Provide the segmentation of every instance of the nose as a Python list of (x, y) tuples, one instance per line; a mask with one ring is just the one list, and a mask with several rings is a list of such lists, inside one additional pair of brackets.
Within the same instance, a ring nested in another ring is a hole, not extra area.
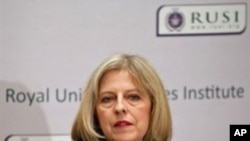
[(118, 114), (123, 114), (127, 113), (127, 106), (125, 100), (122, 98), (118, 98), (115, 106), (115, 113)]

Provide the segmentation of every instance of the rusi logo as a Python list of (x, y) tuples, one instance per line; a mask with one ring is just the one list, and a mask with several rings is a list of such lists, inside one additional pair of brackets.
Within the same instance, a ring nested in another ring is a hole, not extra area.
[(221, 4), (199, 5), (165, 5), (158, 8), (157, 15), (157, 36), (185, 35), (218, 34), (238, 34), (244, 32), (246, 25), (246, 16), (247, 18), (246, 4), (242, 3), (238, 3), (234, 4)]
[(230, 125), (230, 141), (249, 141), (250, 133), (250, 125)]

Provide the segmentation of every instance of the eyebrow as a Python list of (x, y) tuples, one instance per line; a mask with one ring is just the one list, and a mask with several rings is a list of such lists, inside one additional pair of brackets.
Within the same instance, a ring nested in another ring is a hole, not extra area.
[(102, 91), (104, 92), (100, 92), (99, 95), (110, 94), (116, 94), (114, 92), (110, 91)]
[[(99, 94), (99, 95), (110, 94), (115, 94), (115, 92), (108, 90), (103, 90), (105, 91), (101, 91)], [(136, 88), (131, 88), (133, 89), (129, 89), (124, 92), (126, 93), (135, 92), (139, 92), (140, 94), (140, 91)]]
[(136, 92), (135, 91), (140, 93), (140, 91), (136, 88), (134, 89), (132, 89), (126, 90), (126, 93), (132, 92)]

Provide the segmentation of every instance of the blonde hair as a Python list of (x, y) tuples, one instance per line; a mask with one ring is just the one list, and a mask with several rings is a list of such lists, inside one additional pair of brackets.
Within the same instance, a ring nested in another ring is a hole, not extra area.
[(99, 83), (105, 73), (111, 70), (125, 70), (129, 72), (133, 79), (139, 90), (147, 92), (149, 95), (152, 103), (149, 127), (147, 132), (144, 137), (144, 141), (167, 141), (171, 139), (172, 133), (172, 123), (169, 105), (167, 99), (167, 95), (162, 83), (156, 72), (149, 64), (145, 59), (137, 55), (117, 54), (112, 56), (100, 64), (98, 68), (95, 70), (87, 84), (87, 85), (83, 93), (83, 98), (81, 102), (80, 108), (77, 115), (71, 131), (71, 136), (74, 141), (97, 141), (101, 140), (105, 138), (102, 134), (98, 121), (95, 110), (95, 106), (99, 91)]

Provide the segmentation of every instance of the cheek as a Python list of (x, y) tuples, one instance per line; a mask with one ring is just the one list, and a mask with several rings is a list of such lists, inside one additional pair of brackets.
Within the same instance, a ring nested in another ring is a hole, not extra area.
[(140, 114), (140, 118), (143, 118), (145, 120), (143, 121), (149, 123), (150, 119), (150, 114), (151, 116), (150, 112), (151, 114), (151, 107), (147, 107), (141, 110), (142, 113)]
[(139, 127), (145, 129), (143, 130), (147, 130), (148, 126), (149, 126), (151, 111), (151, 104), (146, 104), (146, 105), (141, 107), (136, 110), (133, 111), (134, 114), (138, 123), (138, 125)]
[(102, 129), (107, 127), (107, 126), (109, 122), (110, 117), (110, 113), (106, 110), (105, 110), (102, 108), (97, 106), (96, 109), (97, 115), (99, 122), (100, 125)]

